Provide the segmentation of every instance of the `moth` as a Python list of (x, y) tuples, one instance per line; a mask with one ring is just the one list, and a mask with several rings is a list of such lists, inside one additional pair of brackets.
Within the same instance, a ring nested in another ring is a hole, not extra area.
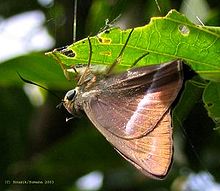
[(126, 42), (118, 56), (113, 63), (108, 69), (104, 75), (93, 73), (90, 65), (92, 53), (92, 47), (89, 38), (90, 51), (90, 55), (87, 67), (81, 75), (75, 88), (67, 92), (63, 100), (63, 105), (73, 116), (84, 111), (92, 123), (100, 132), (114, 147), (122, 156), (144, 174), (155, 179), (162, 179), (167, 175), (172, 163), (173, 153), (173, 144), (170, 108), (178, 93), (182, 85), (181, 64), (180, 60), (173, 61), (156, 65), (132, 68), (124, 72), (115, 74), (111, 71), (119, 62), (133, 30), (131, 30)]

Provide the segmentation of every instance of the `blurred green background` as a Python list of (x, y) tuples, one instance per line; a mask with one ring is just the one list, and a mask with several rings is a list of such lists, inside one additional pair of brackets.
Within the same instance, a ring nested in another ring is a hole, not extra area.
[[(174, 128), (175, 149), (174, 163), (166, 180), (162, 181), (151, 180), (141, 174), (122, 158), (91, 124), (86, 117), (78, 118), (66, 122), (67, 113), (64, 108), (56, 108), (67, 91), (72, 88), (72, 82), (66, 80), (60, 67), (55, 61), (44, 56), (44, 52), (48, 51), (56, 47), (60, 47), (71, 44), (73, 40), (72, 30), (73, 24), (74, 4), (73, 0), (22, 0), (18, 1), (12, 0), (0, 0), (0, 138), (0, 190), (49, 190), (54, 191), (62, 190), (66, 191), (83, 190), (149, 190), (154, 191), (181, 190), (181, 186), (188, 175), (192, 172), (208, 171), (214, 176), (216, 181), (220, 182), (220, 141), (219, 130), (213, 130), (214, 126), (212, 120), (208, 118), (202, 102), (202, 93), (197, 95), (198, 101), (185, 121), (183, 128)], [(168, 0), (158, 1), (161, 10), (160, 12), (154, 0), (139, 0), (135, 1), (127, 0), (78, 0), (77, 13), (77, 40), (96, 34), (105, 24), (105, 19), (113, 20), (121, 14), (117, 24), (124, 28), (136, 27), (147, 24), (152, 16), (164, 16), (172, 7), (186, 14), (192, 21), (197, 22), (196, 15), (200, 18), (205, 25), (220, 26), (220, 1), (190, 0), (180, 1)], [(58, 95), (58, 99), (52, 95), (36, 87), (24, 83), (18, 78), (17, 71), (25, 78), (36, 82), (47, 87)], [(16, 181), (43, 181), (35, 184), (12, 184)], [(186, 69), (185, 79), (191, 79), (195, 74)], [(194, 118), (194, 114), (200, 113), (199, 118)], [(85, 181), (85, 175), (91, 178)]]

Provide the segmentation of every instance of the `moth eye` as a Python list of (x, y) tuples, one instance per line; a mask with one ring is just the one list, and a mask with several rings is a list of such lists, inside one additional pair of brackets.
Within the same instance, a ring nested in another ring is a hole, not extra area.
[(74, 88), (73, 90), (71, 90), (67, 92), (65, 97), (66, 97), (68, 101), (72, 101), (75, 97), (77, 92), (76, 91)]

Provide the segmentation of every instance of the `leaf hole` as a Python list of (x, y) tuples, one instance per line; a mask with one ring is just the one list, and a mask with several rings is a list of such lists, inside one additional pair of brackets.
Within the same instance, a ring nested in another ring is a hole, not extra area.
[(207, 103), (207, 104), (208, 107), (212, 107), (213, 105), (213, 103)]
[(59, 51), (66, 56), (71, 57), (75, 57), (76, 54), (74, 54), (76, 53), (71, 50), (67, 49), (62, 49), (64, 50)]
[(179, 25), (178, 29), (180, 33), (184, 36), (188, 36), (190, 32), (190, 29), (185, 25)]

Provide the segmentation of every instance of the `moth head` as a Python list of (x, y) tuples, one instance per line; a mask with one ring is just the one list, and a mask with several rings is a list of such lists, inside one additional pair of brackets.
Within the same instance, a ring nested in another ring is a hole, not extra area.
[(63, 104), (64, 106), (70, 114), (75, 115), (77, 113), (77, 109), (75, 105), (75, 101), (78, 93), (78, 87), (75, 87), (77, 88), (71, 90), (67, 92), (63, 100)]

